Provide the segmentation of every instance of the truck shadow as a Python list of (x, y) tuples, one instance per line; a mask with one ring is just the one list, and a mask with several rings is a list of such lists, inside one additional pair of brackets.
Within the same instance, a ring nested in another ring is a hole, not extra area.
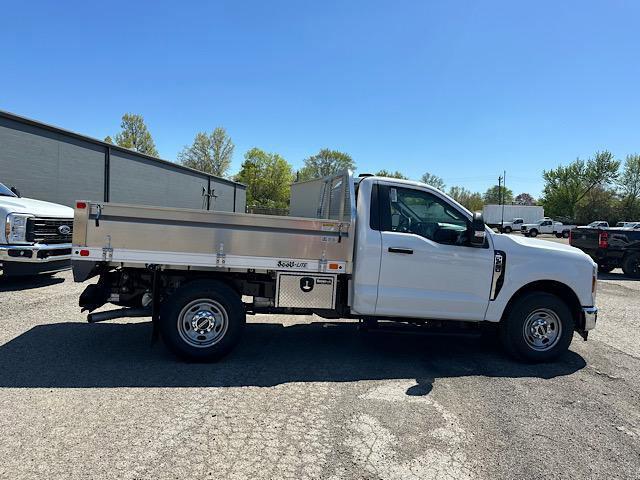
[(571, 374), (585, 367), (584, 358), (573, 352), (568, 352), (556, 363), (541, 365), (520, 364), (509, 359), (497, 348), (476, 337), (432, 336), (381, 332), (359, 333), (354, 323), (333, 323), (317, 322), (286, 327), (276, 323), (248, 323), (243, 341), (233, 353), (216, 364), (192, 364), (178, 361), (160, 344), (150, 345), (151, 325), (147, 323), (103, 324), (62, 323), (37, 326), (0, 347), (0, 387), (27, 388), (196, 387), (272, 386), (292, 382), (349, 382), (361, 380), (416, 379), (417, 385), (406, 393), (414, 396), (428, 394), (434, 379), (465, 376), (509, 377), (536, 377), (548, 379)]
[(4, 275), (0, 275), (0, 292), (20, 291), (45, 287), (65, 282), (65, 277), (49, 275), (6, 277)]

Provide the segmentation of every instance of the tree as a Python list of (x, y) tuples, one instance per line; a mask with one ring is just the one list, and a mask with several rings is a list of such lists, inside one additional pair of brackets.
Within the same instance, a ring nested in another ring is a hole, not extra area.
[(191, 146), (186, 146), (178, 155), (178, 159), (183, 165), (215, 175), (222, 177), (226, 175), (231, 165), (232, 156), (235, 148), (233, 143), (224, 128), (218, 127), (209, 134), (202, 132), (197, 133)]
[(435, 188), (439, 190), (444, 191), (446, 186), (442, 178), (436, 175), (426, 172), (422, 176), (420, 181)]
[(392, 172), (385, 169), (382, 169), (376, 173), (376, 176), (401, 179), (409, 179), (405, 175), (398, 171), (396, 171)]
[(515, 198), (515, 203), (523, 205), (529, 205), (527, 206), (535, 205), (536, 201), (530, 194), (526, 193), (519, 193)]
[(551, 216), (562, 216), (572, 218), (576, 215), (576, 207), (594, 187), (600, 187), (604, 189), (617, 179), (620, 162), (614, 159), (610, 151), (596, 152), (594, 157), (585, 161), (578, 159), (566, 166), (559, 166), (555, 169), (543, 172), (543, 178), (545, 182), (542, 201), (546, 213)]
[(294, 179), (291, 165), (279, 154), (266, 152), (258, 148), (253, 148), (244, 154), (245, 159), (241, 166), (240, 172), (236, 175), (235, 180), (247, 184), (247, 206), (252, 207), (275, 208), (287, 208), (289, 203), (290, 185)]
[(620, 215), (622, 219), (627, 220), (637, 219), (640, 215), (640, 155), (634, 154), (626, 157), (622, 173), (618, 181), (621, 196), (620, 205)]
[(153, 139), (144, 122), (144, 118), (141, 115), (126, 113), (122, 117), (121, 128), (121, 132), (116, 134), (114, 140), (117, 145), (123, 147), (145, 154), (158, 157), (158, 152), (156, 149)]
[(336, 150), (325, 149), (321, 149), (318, 153), (305, 159), (303, 168), (299, 171), (299, 181), (307, 180), (315, 178), (319, 178), (334, 174), (346, 169), (355, 170), (356, 166), (350, 155)]
[(111, 137), (112, 136), (108, 136), (104, 138), (104, 142), (111, 144), (113, 144), (114, 143)]
[(477, 211), (482, 210), (484, 203), (480, 194), (481, 193), (473, 193), (465, 188), (457, 186), (454, 186), (449, 188), (449, 195), (457, 201), (468, 209), (472, 211)]
[(492, 204), (511, 203), (513, 200), (513, 191), (503, 186), (495, 185), (487, 190), (483, 196), (485, 204)]

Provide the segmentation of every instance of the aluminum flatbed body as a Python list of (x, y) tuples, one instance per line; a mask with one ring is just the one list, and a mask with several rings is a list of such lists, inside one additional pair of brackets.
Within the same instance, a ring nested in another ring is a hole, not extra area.
[(318, 197), (310, 214), (315, 213), (316, 218), (292, 217), (234, 213), (85, 201), (78, 201), (75, 209), (72, 258), (74, 262), (101, 262), (110, 266), (145, 267), (154, 264), (166, 269), (284, 271), (351, 273), (353, 257), (355, 210), (354, 184), (350, 174), (345, 173), (299, 186), (295, 191), (298, 198), (311, 192)]

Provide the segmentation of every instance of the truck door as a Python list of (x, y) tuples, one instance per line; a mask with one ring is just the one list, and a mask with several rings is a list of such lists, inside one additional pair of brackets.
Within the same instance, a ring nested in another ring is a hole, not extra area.
[(481, 248), (469, 246), (468, 239), (469, 217), (445, 199), (427, 190), (411, 187), (397, 187), (380, 182), (378, 196), (382, 247), (378, 291), (375, 314), (402, 317), (445, 319), (464, 319), (483, 320), (489, 300), (494, 256), (492, 248)]

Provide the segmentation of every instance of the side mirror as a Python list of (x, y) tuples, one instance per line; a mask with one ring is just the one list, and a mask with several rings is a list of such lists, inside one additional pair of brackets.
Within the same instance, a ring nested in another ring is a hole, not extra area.
[(18, 189), (14, 186), (13, 186), (11, 187), (10, 188), (11, 192), (15, 194), (17, 197), (21, 197), (21, 195)]
[(476, 247), (480, 247), (484, 246), (486, 233), (485, 227), (485, 223), (481, 212), (474, 212), (471, 227), (470, 245)]

